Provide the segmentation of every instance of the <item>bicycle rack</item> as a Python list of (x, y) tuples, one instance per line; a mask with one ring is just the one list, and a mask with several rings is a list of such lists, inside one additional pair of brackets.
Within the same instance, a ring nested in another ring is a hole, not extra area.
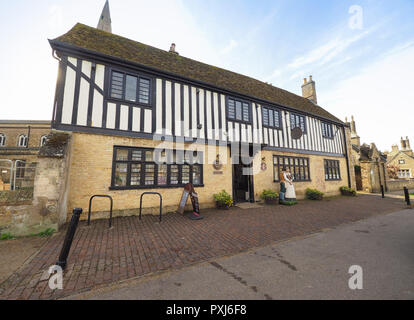
[(162, 219), (162, 195), (160, 193), (156, 192), (143, 192), (145, 193), (141, 194), (140, 201), (140, 211), (139, 218), (141, 221), (142, 215), (142, 200), (144, 195), (158, 195), (160, 198), (160, 215), (159, 219), (161, 223)]
[(105, 195), (95, 195), (91, 197), (89, 203), (88, 221), (88, 227), (90, 224), (91, 210), (92, 204), (92, 200), (97, 197), (104, 198), (109, 198), (110, 200), (110, 211), (109, 228), (113, 227), (112, 226), (112, 218), (113, 204), (113, 200), (111, 196)]

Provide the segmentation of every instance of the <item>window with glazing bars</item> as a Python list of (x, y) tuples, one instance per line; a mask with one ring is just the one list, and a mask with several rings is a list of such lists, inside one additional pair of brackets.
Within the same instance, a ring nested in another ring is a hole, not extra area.
[(334, 136), (332, 124), (327, 123), (325, 122), (321, 122), (322, 131), (322, 135), (323, 137), (332, 139)]
[(150, 104), (151, 86), (151, 82), (149, 78), (139, 76), (131, 75), (126, 73), (115, 71), (111, 71), (110, 97), (112, 98), (124, 100), (135, 103), (146, 104)]
[(274, 181), (279, 183), (280, 179), (280, 175), (282, 172), (284, 167), (290, 170), (290, 172), (294, 178), (294, 181), (300, 182), (301, 181), (310, 181), (310, 177), (309, 158), (297, 157), (293, 157), (273, 155), (274, 173)]
[(339, 160), (329, 160), (325, 159), (324, 161), (325, 171), (325, 180), (341, 180), (340, 169), (340, 164)]
[(278, 129), (281, 128), (281, 117), (280, 112), (281, 111), (273, 109), (264, 107), (262, 109), (262, 116), (263, 126), (267, 127), (276, 128)]
[(181, 187), (188, 183), (192, 183), (195, 187), (203, 185), (203, 177), (202, 154), (198, 153), (175, 151), (171, 150), (155, 151), (154, 149), (122, 147), (115, 147), (114, 154), (112, 180), (112, 189), (133, 189), (146, 188), (169, 187)]
[(290, 115), (291, 128), (292, 130), (297, 127), (299, 127), (305, 134), (307, 131), (305, 117), (305, 116), (292, 113)]
[(249, 122), (251, 121), (250, 112), (250, 104), (246, 102), (232, 98), (228, 98), (227, 103), (227, 117), (230, 121), (231, 120), (243, 122)]

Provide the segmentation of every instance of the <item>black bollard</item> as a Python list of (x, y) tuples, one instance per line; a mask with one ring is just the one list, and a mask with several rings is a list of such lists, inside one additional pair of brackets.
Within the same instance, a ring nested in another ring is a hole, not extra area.
[(382, 198), (385, 198), (385, 194), (384, 187), (385, 186), (381, 185), (381, 190)]
[(407, 187), (404, 187), (405, 200), (408, 206), (410, 206), (411, 205), (410, 200), (409, 192)]
[(76, 207), (73, 211), (73, 215), (68, 229), (66, 235), (61, 251), (58, 262), (56, 264), (62, 268), (63, 269), (65, 269), (67, 264), (67, 260), (76, 230), (79, 222), (80, 216), (82, 213), (82, 209)]

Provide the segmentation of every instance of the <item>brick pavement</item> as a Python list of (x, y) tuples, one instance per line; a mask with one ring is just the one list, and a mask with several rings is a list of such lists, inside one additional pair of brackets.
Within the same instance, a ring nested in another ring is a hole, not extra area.
[(400, 210), (404, 207), (404, 202), (396, 199), (382, 199), (378, 197), (361, 195), (356, 198), (340, 198), (320, 202), (302, 201), (297, 205), (292, 207), (273, 206), (244, 210), (235, 207), (227, 211), (207, 210), (203, 212), (204, 220), (192, 221), (178, 214), (165, 215), (163, 222), (159, 224), (156, 216), (144, 216), (142, 222), (136, 217), (123, 217), (114, 219), (114, 228), (108, 229), (107, 220), (92, 221), (90, 228), (81, 222), (74, 239), (68, 261), (68, 266), (64, 273), (64, 289), (52, 291), (48, 286), (48, 281), (41, 280), (43, 273), (56, 263), (65, 235), (65, 230), (52, 237), (48, 242), (32, 260), (21, 268), (0, 286), (0, 299), (55, 299), (88, 290), (92, 288), (143, 275), (170, 269), (178, 268), (225, 255), (231, 255), (278, 241), (314, 233), (326, 228)]

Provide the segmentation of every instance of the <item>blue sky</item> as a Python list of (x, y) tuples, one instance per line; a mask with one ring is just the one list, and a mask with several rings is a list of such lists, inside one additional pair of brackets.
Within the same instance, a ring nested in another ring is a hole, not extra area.
[[(300, 95), (303, 78), (312, 74), (317, 86), (318, 103), (329, 111), (342, 119), (355, 115), (358, 131), (363, 142), (374, 142), (383, 150), (391, 148), (391, 144), (398, 143), (401, 136), (409, 136), (414, 140), (414, 18), (414, 0), (380, 1), (324, 1), (298, 0), (294, 1), (190, 0), (156, 0), (152, 1), (130, 0), (110, 0), (113, 28), (113, 32), (144, 43), (168, 50), (171, 42), (175, 42), (181, 55), (254, 77)], [(3, 99), (0, 105), (0, 119), (50, 119), (57, 72), (57, 62), (52, 58), (47, 39), (56, 37), (66, 32), (78, 21), (95, 27), (105, 0), (45, 0), (29, 1), (0, 1), (0, 36), (3, 41), (0, 57), (2, 62), (0, 85)], [(348, 11), (352, 5), (358, 5), (362, 10), (362, 29), (350, 28), (350, 20), (355, 14)]]

